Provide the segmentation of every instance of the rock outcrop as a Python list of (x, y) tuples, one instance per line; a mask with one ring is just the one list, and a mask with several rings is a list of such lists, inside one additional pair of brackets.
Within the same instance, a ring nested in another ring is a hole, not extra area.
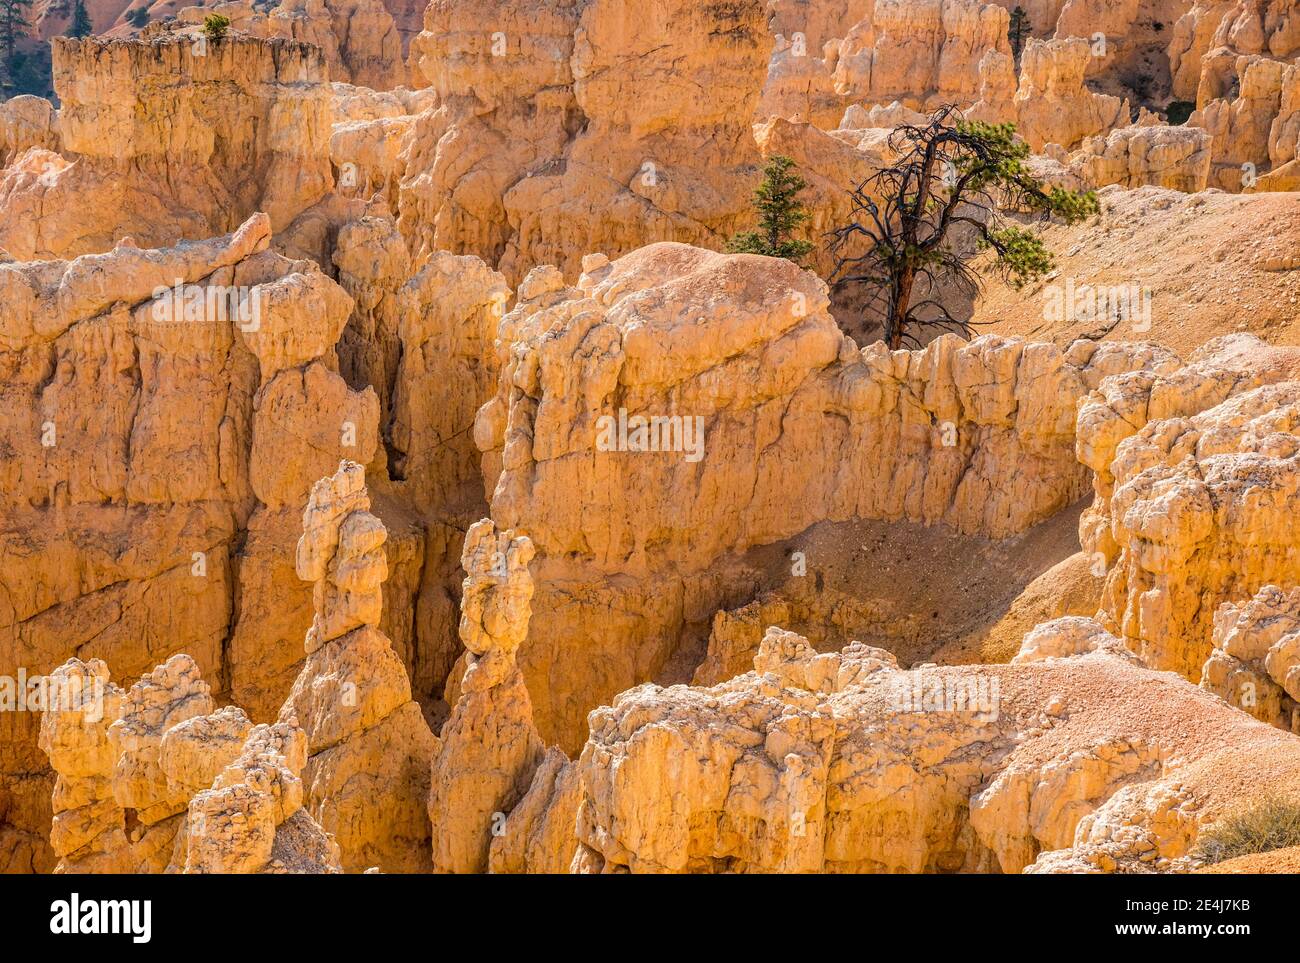
[(199, 792), (189, 802), (185, 823), (169, 872), (239, 874), (270, 873), (322, 874), (342, 872), (339, 846), (304, 810), (304, 789), (300, 775), (307, 761), (307, 740), (302, 730), (294, 722), (254, 727), (236, 758), (223, 768), (210, 787)]
[(1260, 720), (1300, 735), (1300, 587), (1285, 593), (1275, 585), (1267, 585), (1249, 600), (1240, 604), (1224, 602), (1215, 613), (1213, 634), (1214, 650), (1201, 672), (1201, 685)]
[(584, 790), (579, 810), (577, 870), (589, 872), (800, 872), (1107, 871), (1141, 872), (1169, 867), (1190, 850), (1201, 827), (1224, 813), (1239, 792), (1300, 783), (1300, 757), (1293, 737), (1262, 725), (1182, 680), (1138, 667), (1107, 653), (1119, 640), (1086, 653), (1014, 665), (898, 670), (889, 654), (857, 643), (838, 653), (817, 655), (799, 636), (771, 629), (751, 672), (711, 688), (638, 686), (592, 715), (591, 736), (578, 763)]
[(169, 862), (180, 820), (188, 802), (180, 787), (170, 784), (162, 763), (162, 741), (168, 730), (182, 722), (209, 714), (216, 708), (208, 684), (203, 681), (198, 665), (186, 655), (176, 655), (143, 677), (124, 694), (121, 715), (108, 727), (107, 738), (116, 759), (112, 777), (113, 796), (123, 813), (132, 850), (133, 871), (161, 872)]
[(977, 0), (876, 0), (871, 16), (857, 23), (841, 41), (834, 67), (834, 87), (847, 103), (882, 104), (897, 100), (920, 109), (951, 103), (967, 105), (977, 100), (980, 89), (980, 63), (988, 50), (1010, 55), (1007, 11), (998, 5)]
[(486, 872), (494, 838), (506, 836), (506, 817), (527, 791), (545, 750), (533, 721), (532, 702), (515, 655), (528, 634), (533, 583), (527, 568), (535, 553), (531, 541), (508, 530), (500, 532), (486, 519), (472, 526), (466, 536), (463, 559), (466, 576), (462, 595), (460, 633), (466, 648), (465, 666), (450, 717), (442, 729), (438, 751), (433, 760), (428, 810), (434, 828), (433, 869), (445, 873)]
[(257, 38), (291, 40), (320, 48), (331, 80), (384, 91), (403, 84), (407, 78), (403, 38), (392, 16), (382, 0), (283, 0), (270, 8), (248, 0), (184, 7), (172, 19), (144, 30), (143, 37), (178, 35), (193, 43), (200, 35), (205, 18), (214, 14), (228, 17), (231, 32)]
[(478, 255), (516, 284), (535, 264), (554, 263), (575, 274), (582, 255), (595, 249), (622, 254), (652, 240), (668, 239), (719, 245), (747, 220), (746, 195), (760, 176), (750, 127), (771, 45), (762, 0), (737, 0), (706, 6), (675, 0), (637, 11), (620, 0), (531, 1), (507, 5), (434, 0), (426, 11), (425, 30), (412, 46), (412, 56), (437, 92), (440, 108), (421, 116), (414, 128), (400, 200), (402, 232), (417, 257), (438, 249)]
[(385, 872), (417, 872), (429, 868), (430, 830), (425, 811), (429, 766), (437, 743), (412, 695), (407, 671), (378, 627), (383, 606), (381, 585), (388, 573), (383, 547), (387, 534), (382, 522), (372, 513), (362, 465), (344, 461), (335, 473), (315, 483), (302, 518), (302, 535), (297, 548), (298, 577), (313, 584), (314, 620), (306, 635), (306, 661), (279, 714), (279, 724), (303, 726), (309, 753), (302, 768), (306, 811), (337, 840), (343, 869), (352, 873), (376, 867)]
[(850, 0), (844, 3), (826, 3), (819, 0), (778, 0), (772, 4), (773, 15), (769, 25), (775, 39), (766, 82), (755, 118), (758, 123), (777, 117), (797, 122), (811, 123), (823, 129), (833, 129), (844, 110), (846, 96), (835, 89), (834, 75), (843, 40), (858, 23), (870, 19), (876, 0)]
[(1130, 116), (1128, 103), (1118, 97), (1094, 93), (1085, 86), (1085, 75), (1092, 53), (1088, 42), (1078, 37), (1047, 41), (1029, 40), (1022, 55), (1020, 79), (1012, 103), (1018, 134), (1036, 151), (1051, 143), (1070, 149), (1077, 147), (1084, 138), (1107, 134), (1115, 128), (1128, 126)]
[(391, 214), (396, 217), (398, 206), (398, 188), (405, 169), (407, 146), (417, 115), (433, 108), (436, 99), (429, 90), (412, 91), (402, 88), (392, 91), (378, 92), (335, 82), (332, 86), (333, 121), (329, 149), (336, 191), (343, 196), (369, 199), (378, 194), (382, 196)]
[(0, 170), (6, 168), (29, 149), (34, 148), (57, 152), (59, 137), (56, 121), (56, 112), (50, 101), (40, 97), (21, 95), (0, 102)]
[(1230, 191), (1236, 191), (1255, 186), (1259, 173), (1270, 165), (1270, 135), (1281, 108), (1283, 76), (1286, 65), (1280, 61), (1259, 57), (1240, 57), (1235, 70), (1238, 77), (1234, 96), (1217, 98), (1206, 103), (1189, 118), (1188, 124), (1205, 128), (1212, 137), (1213, 166), (1209, 185)]
[(179, 654), (151, 671), (125, 693), (112, 683), (103, 661), (70, 660), (48, 677), (49, 700), (41, 722), (41, 744), (57, 773), (51, 843), (60, 858), (55, 871), (80, 873), (263, 872), (323, 873), (339, 871), (338, 847), (302, 809), (302, 786), (298, 775), (306, 758), (306, 737), (295, 724), (253, 727), (242, 711), (232, 705), (214, 712), (210, 692), (192, 659)]
[[(312, 483), (348, 454), (369, 462), (377, 451), (378, 404), (373, 391), (351, 391), (337, 372), (332, 350), (349, 315), (351, 299), (313, 264), (271, 254), (268, 218), (258, 214), (232, 235), (151, 251), (124, 242), (108, 253), (71, 260), (0, 264), (4, 308), (0, 315), (0, 341), (8, 373), (2, 393), (9, 419), (0, 471), (5, 528), (0, 540), (0, 630), (5, 634), (0, 673), (47, 674), (71, 656), (111, 660), (119, 677), (135, 678), (174, 653), (187, 653), (220, 696), (232, 698), (259, 720), (273, 717), (298, 670), (303, 634), (311, 620), (310, 595), (288, 567), (299, 513)], [(35, 727), (21, 714), (4, 714), (6, 772), (25, 773), (24, 793), (7, 808), (7, 819), (36, 833), (49, 818), (37, 808), (44, 761), (37, 752)]]
[(1226, 96), (1240, 81), (1241, 57), (1266, 57), (1280, 61), (1292, 60), (1300, 47), (1300, 32), (1295, 25), (1293, 5), (1287, 0), (1197, 0), (1175, 25), (1169, 48), (1174, 97), (1204, 106), (1212, 100)]
[(1193, 355), (1188, 365), (1159, 372), (1135, 372), (1108, 379), (1079, 406), (1078, 436), (1079, 458), (1094, 471), (1095, 501), (1081, 520), (1081, 542), (1109, 567), (1100, 621), (1154, 668), (1171, 670), (1197, 681), (1213, 651), (1214, 613), (1220, 604), (1249, 598), (1266, 586), (1300, 584), (1300, 562), (1288, 529), (1300, 487), (1300, 421), (1300, 359), (1294, 349), (1271, 349), (1250, 335), (1237, 335), (1215, 340)]
[(1109, 134), (1084, 138), (1079, 150), (1061, 160), (1085, 186), (1093, 189), (1111, 185), (1133, 188), (1150, 185), (1191, 193), (1202, 191), (1208, 186), (1211, 171), (1213, 135), (1201, 128), (1140, 123), (1112, 130)]
[(303, 43), (232, 36), (199, 50), (189, 37), (161, 38), (150, 42), (59, 39), (54, 46), (55, 86), (62, 104), (58, 118), (61, 155), (28, 153), (0, 184), (0, 246), (19, 259), (65, 258), (106, 251), (127, 234), (142, 245), (160, 247), (230, 232), (255, 212), (266, 212), (277, 232), (330, 192), (330, 90), (320, 49)]
[[(519, 289), (519, 305), (502, 320), (501, 342), (511, 345), (497, 397), (481, 410), (476, 427), (495, 523), (528, 532), (538, 552), (532, 634), (519, 655), (543, 737), (575, 752), (587, 710), (664, 667), (689, 624), (707, 622), (718, 608), (745, 600), (726, 559), (803, 531), (816, 522), (866, 518), (915, 521), (995, 538), (1016, 534), (1059, 510), (1085, 492), (1086, 474), (1073, 455), (1074, 402), (1109, 373), (1145, 367), (1170, 356), (1138, 346), (1081, 344), (1071, 351), (998, 339), (940, 339), (922, 352), (894, 352), (877, 343), (861, 350), (842, 335), (828, 313), (825, 285), (787, 262), (658, 243), (612, 263), (593, 255), (577, 287), (568, 289), (555, 269), (535, 270)], [(1009, 487), (1004, 468), (1018, 467)], [(594, 686), (590, 666), (603, 667)]]
[[(1300, 790), (1300, 349), (1266, 346), (1294, 340), (1297, 298), (1300, 159), (1300, 23), (1291, 0), (1024, 0), (1033, 35), (1012, 52), (1008, 0), (654, 0), (291, 0), (194, 6), (160, 0), (86, 11), (112, 36), (54, 41), (58, 106), (19, 96), (0, 110), (0, 871), (227, 873), (964, 872), (1171, 872), (1189, 869), (1202, 832), (1258, 795)], [(1102, 210), (1083, 224), (1038, 223), (1056, 271), (1024, 291), (992, 282), (958, 309), (1001, 333), (896, 352), (851, 328), (853, 305), (826, 286), (834, 265), (823, 242), (798, 264), (717, 251), (751, 222), (763, 159), (789, 155), (807, 180), (805, 237), (818, 242), (851, 216), (847, 193), (896, 157), (890, 134), (950, 102), (971, 119), (1014, 123), (1033, 151), (1027, 167), (1052, 186), (1098, 189)], [(202, 29), (214, 11), (235, 21), (223, 39)], [(42, 35), (62, 16), (37, 0)]]
[(47, 675), (58, 701), (46, 707), (41, 718), (39, 744), (57, 775), (54, 785), (53, 821), (48, 843), (58, 861), (54, 868), (56, 872), (132, 872), (122, 810), (114, 798), (112, 783), (117, 757), (107, 735), (108, 727), (120, 716), (123, 691), (111, 682), (108, 669), (102, 660), (71, 660)]

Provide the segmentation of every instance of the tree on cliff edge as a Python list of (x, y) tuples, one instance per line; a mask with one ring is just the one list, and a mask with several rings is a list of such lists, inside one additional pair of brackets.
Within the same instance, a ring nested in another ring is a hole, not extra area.
[(1015, 125), (966, 121), (954, 106), (939, 108), (924, 125), (899, 125), (889, 137), (889, 148), (899, 159), (853, 188), (851, 222), (833, 232), (831, 249), (836, 261), (831, 279), (838, 289), (858, 284), (868, 287), (865, 322), (879, 324), (889, 348), (922, 347), (919, 331), (929, 325), (970, 334), (970, 322), (954, 319), (938, 296), (942, 287), (972, 299), (982, 283), (954, 242), (958, 226), (974, 234), (979, 250), (992, 251), (991, 269), (1017, 289), (1051, 270), (1052, 259), (1039, 236), (1011, 221), (1011, 212), (1043, 219), (1055, 215), (1071, 225), (1098, 211), (1096, 195), (1046, 187), (1024, 167), (1030, 148), (1015, 136)]
[(727, 245), (731, 253), (748, 253), (789, 259), (797, 264), (812, 250), (813, 243), (793, 237), (798, 226), (808, 220), (810, 215), (797, 196), (806, 186), (806, 182), (789, 157), (774, 154), (765, 165), (763, 181), (755, 191), (753, 204), (759, 216), (759, 230), (736, 234)]

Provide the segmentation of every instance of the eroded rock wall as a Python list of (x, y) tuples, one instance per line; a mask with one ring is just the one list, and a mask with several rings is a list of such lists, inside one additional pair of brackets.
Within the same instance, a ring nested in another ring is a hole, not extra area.
[(591, 736), (578, 762), (583, 788), (577, 823), (580, 846), (574, 870), (588, 872), (766, 872), (1145, 871), (1168, 868), (1190, 850), (1201, 827), (1235, 805), (1236, 793), (1298, 783), (1300, 758), (1294, 737), (1262, 725), (1182, 680), (1133, 665), (1119, 642), (1094, 625), (1091, 645), (1041, 643), (1061, 654), (1010, 665), (899, 670), (889, 653), (855, 643), (839, 653), (817, 655), (800, 636), (771, 628), (749, 673), (710, 688), (637, 686), (592, 715)]
[[(269, 252), (269, 221), (259, 214), (229, 236), (152, 251), (124, 243), (109, 253), (74, 260), (0, 264), (5, 306), (0, 326), (5, 378), (4, 530), (0, 543), (2, 673), (47, 674), (70, 656), (111, 659), (121, 677), (137, 676), (173, 653), (187, 652), (218, 693), (231, 695), (259, 719), (273, 715), (296, 672), (302, 633), (311, 620), (310, 596), (284, 564), (297, 535), (289, 526), (313, 482), (349, 453), (369, 462), (376, 453), (378, 406), (372, 391), (353, 392), (338, 373), (333, 347), (348, 317), (351, 299), (310, 262), (291, 261)], [(48, 786), (28, 713), (3, 713), (8, 823), (39, 834)]]
[(1271, 349), (1251, 335), (1236, 335), (1214, 340), (1193, 354), (1187, 365), (1161, 371), (1133, 372), (1106, 380), (1080, 405), (1078, 429), (1079, 458), (1094, 471), (1095, 500), (1081, 521), (1081, 541), (1109, 570), (1102, 605), (1102, 622), (1153, 667), (1174, 671), (1196, 681), (1213, 650), (1215, 610), (1223, 603), (1246, 600), (1269, 584), (1288, 588), (1300, 582), (1300, 564), (1289, 521), (1296, 509), (1300, 441), (1296, 433), (1300, 396), (1295, 349)]
[(733, 0), (705, 6), (675, 0), (638, 9), (616, 0), (572, 0), (501, 5), (435, 0), (426, 10), (425, 29), (412, 47), (412, 56), (438, 93), (440, 108), (420, 116), (415, 126), (400, 197), (402, 231), (417, 257), (436, 249), (479, 255), (515, 283), (537, 264), (556, 263), (575, 274), (582, 255), (594, 249), (622, 254), (652, 240), (669, 239), (720, 245), (748, 219), (747, 193), (758, 180), (758, 156), (749, 127), (761, 86), (771, 42), (761, 0)]
[(977, 99), (980, 85), (979, 64), (988, 49), (1010, 54), (1007, 11), (996, 5), (970, 0), (877, 0), (870, 18), (858, 22), (841, 42), (834, 68), (834, 87), (849, 103), (882, 104), (896, 100), (913, 107), (937, 106), (942, 103), (968, 104)]
[(289, 40), (260, 40), (232, 35), (197, 52), (191, 37), (165, 37), (146, 42), (61, 38), (54, 43), (55, 86), (62, 105), (58, 113), (59, 153), (27, 154), (0, 179), (0, 247), (19, 260), (64, 258), (107, 251), (123, 236), (132, 236), (143, 246), (160, 247), (230, 232), (255, 212), (266, 212), (276, 232), (330, 192), (330, 93), (326, 68), (319, 48)]
[(302, 783), (298, 776), (306, 759), (306, 739), (295, 723), (253, 727), (241, 709), (231, 706), (215, 711), (210, 691), (192, 658), (177, 654), (145, 675), (125, 693), (111, 682), (104, 662), (72, 659), (49, 675), (51, 701), (42, 717), (40, 742), (57, 774), (51, 843), (60, 860), (54, 871), (78, 873), (306, 873), (339, 872), (338, 847), (302, 809)]
[(1214, 651), (1204, 665), (1200, 684), (1256, 718), (1300, 735), (1300, 587), (1285, 593), (1276, 585), (1267, 585), (1249, 600), (1240, 603), (1224, 602), (1215, 612), (1213, 633)]
[(476, 428), (495, 523), (528, 532), (537, 550), (533, 632), (519, 655), (543, 737), (573, 752), (583, 736), (583, 717), (594, 705), (664, 669), (689, 624), (703, 628), (719, 607), (743, 604), (747, 590), (727, 563), (749, 548), (798, 534), (818, 521), (863, 518), (915, 521), (995, 538), (1019, 532), (1063, 508), (1086, 490), (1087, 474), (1073, 454), (1074, 403), (1106, 374), (1153, 365), (1172, 357), (1142, 346), (1081, 344), (1070, 351), (996, 338), (938, 340), (923, 352), (890, 352), (878, 343), (860, 350), (834, 325), (823, 282), (788, 263), (665, 243), (650, 246), (615, 262), (592, 255), (577, 287), (567, 287), (556, 269), (538, 269), (519, 287), (519, 305), (502, 320), (500, 339), (506, 358), (497, 397), (480, 411)]
[(142, 33), (145, 38), (178, 33), (189, 42), (197, 41), (206, 17), (217, 14), (231, 19), (230, 31), (256, 38), (293, 40), (320, 48), (332, 80), (384, 91), (404, 84), (407, 78), (403, 38), (388, 8), (379, 0), (282, 0), (270, 9), (247, 0), (232, 2), (186, 7), (177, 12), (174, 19), (150, 26)]
[(313, 584), (313, 622), (305, 637), (306, 661), (279, 713), (279, 723), (304, 727), (308, 754), (303, 761), (304, 805), (308, 813), (337, 840), (343, 869), (354, 873), (375, 867), (385, 872), (416, 872), (429, 869), (430, 830), (425, 811), (430, 762), (438, 744), (412, 695), (407, 671), (379, 626), (383, 605), (381, 585), (388, 575), (384, 543), (388, 534), (381, 520), (371, 513), (363, 466), (345, 460), (333, 474), (315, 483), (302, 516), (302, 535), (297, 547), (296, 566), (299, 577)]

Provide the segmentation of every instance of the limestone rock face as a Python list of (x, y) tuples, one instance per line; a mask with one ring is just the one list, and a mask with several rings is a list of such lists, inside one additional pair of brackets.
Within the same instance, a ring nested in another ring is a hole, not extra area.
[(160, 868), (166, 864), (177, 828), (177, 815), (183, 812), (188, 801), (178, 789), (169, 786), (161, 761), (161, 743), (166, 730), (186, 720), (211, 713), (215, 707), (208, 685), (203, 681), (198, 665), (188, 656), (176, 655), (134, 684), (125, 694), (121, 716), (108, 728), (109, 743), (117, 757), (112, 779), (114, 798), (131, 819), (142, 826), (138, 837), (132, 836), (137, 849), (159, 854)]
[[(272, 255), (268, 219), (258, 214), (230, 235), (153, 251), (124, 241), (111, 252), (62, 261), (0, 263), (0, 354), (5, 360), (6, 456), (0, 464), (0, 505), (6, 521), (0, 540), (0, 631), (5, 637), (0, 673), (48, 673), (71, 657), (111, 659), (122, 678), (137, 677), (174, 653), (186, 653), (223, 697), (231, 695), (256, 718), (272, 718), (296, 674), (304, 633), (311, 620), (310, 595), (286, 563), (297, 535), (291, 528), (312, 483), (348, 453), (368, 462), (376, 455), (378, 405), (372, 391), (353, 392), (334, 370), (333, 347), (349, 315), (350, 299), (313, 264)], [(4, 771), (30, 773), (6, 817), (29, 832), (42, 834), (50, 816), (34, 795), (48, 770), (36, 747), (35, 719), (18, 712), (3, 720)]]
[(844, 97), (835, 90), (833, 76), (839, 49), (839, 40), (829, 40), (823, 49), (809, 51), (807, 38), (797, 32), (791, 39), (777, 32), (767, 77), (755, 117), (758, 123), (778, 116), (795, 122), (812, 123), (824, 129), (833, 128), (843, 111)]
[(1188, 119), (1188, 124), (1205, 128), (1212, 136), (1213, 167), (1209, 185), (1234, 192), (1252, 186), (1258, 173), (1269, 165), (1270, 135), (1280, 110), (1285, 66), (1282, 62), (1263, 57), (1239, 57), (1235, 69), (1239, 82), (1235, 98), (1219, 97), (1206, 103)]
[[(663, 667), (687, 623), (706, 621), (738, 591), (729, 583), (725, 559), (803, 531), (818, 521), (863, 518), (917, 521), (996, 538), (1022, 531), (1083, 495), (1087, 479), (1073, 452), (1074, 403), (1106, 374), (1148, 366), (1160, 355), (1140, 346), (1081, 344), (1076, 352), (994, 338), (937, 340), (922, 352), (890, 352), (878, 343), (860, 350), (842, 335), (829, 315), (823, 282), (787, 263), (742, 255), (727, 256), (671, 243), (652, 245), (615, 262), (592, 256), (577, 288), (566, 288), (557, 270), (535, 270), (519, 289), (519, 304), (502, 321), (501, 341), (511, 345), (496, 398), (480, 411), (476, 427), (495, 523), (527, 531), (537, 550), (533, 632), (519, 655), (543, 737), (576, 752), (587, 710)], [(595, 686), (589, 671), (594, 663), (603, 667)]]
[(1269, 159), (1275, 170), (1289, 164), (1294, 165), (1300, 148), (1300, 66), (1292, 65), (1284, 69), (1281, 77), (1278, 113), (1270, 128), (1268, 145)]
[(265, 12), (249, 0), (237, 0), (209, 6), (190, 6), (178, 11), (174, 21), (161, 24), (145, 31), (145, 37), (155, 36), (160, 30), (168, 34), (178, 34), (191, 44), (199, 38), (205, 17), (215, 13), (231, 19), (231, 31), (257, 38), (292, 40), (320, 48), (332, 80), (386, 91), (406, 81), (403, 38), (390, 12), (380, 0), (284, 0)]
[(371, 513), (363, 466), (344, 460), (334, 474), (314, 484), (304, 513), (296, 560), (298, 577), (313, 583), (314, 622), (306, 635), (307, 658), (280, 712), (279, 724), (302, 726), (310, 753), (302, 767), (306, 811), (337, 840), (343, 869), (351, 873), (378, 866), (384, 872), (415, 872), (429, 868), (430, 832), (425, 810), (429, 765), (437, 743), (412, 696), (409, 679), (388, 638), (378, 630), (382, 607), (381, 584), (387, 576), (384, 525)]
[(771, 5), (773, 12), (769, 26), (775, 38), (767, 79), (755, 118), (756, 122), (764, 122), (775, 116), (798, 122), (812, 123), (824, 129), (833, 129), (844, 110), (844, 96), (835, 90), (834, 75), (842, 41), (859, 22), (870, 19), (876, 0), (850, 0), (844, 3), (826, 3), (821, 0), (776, 0)]
[(1174, 25), (1168, 49), (1173, 96), (1183, 101), (1195, 101), (1201, 80), (1202, 60), (1218, 40), (1221, 44), (1229, 39), (1227, 30), (1219, 37), (1221, 23), (1235, 19), (1235, 15), (1229, 16), (1231, 10), (1240, 13), (1244, 5), (1232, 0), (1196, 0)]
[(1078, 37), (1047, 41), (1030, 40), (1023, 51), (1019, 83), (1013, 101), (1017, 131), (1033, 149), (1038, 150), (1052, 142), (1068, 149), (1075, 147), (1086, 137), (1108, 134), (1114, 128), (1127, 126), (1129, 119), (1129, 104), (1117, 97), (1093, 93), (1083, 84), (1092, 53), (1088, 42)]
[(188, 799), (211, 786), (216, 776), (242, 752), (252, 726), (243, 710), (236, 706), (227, 706), (210, 714), (192, 717), (166, 729), (159, 744), (159, 764), (169, 788), (175, 795)]
[(1095, 652), (1102, 652), (1116, 658), (1140, 665), (1142, 661), (1128, 650), (1121, 641), (1109, 633), (1094, 619), (1068, 615), (1039, 625), (1025, 635), (1019, 651), (1011, 660), (1012, 664), (1022, 664), (1056, 658), (1064, 658)]
[(1230, 191), (1291, 190), (1295, 176), (1296, 108), (1294, 61), (1300, 50), (1300, 30), (1296, 26), (1294, 5), (1284, 0), (1249, 2), (1242, 0), (1203, 0), (1192, 5), (1177, 22), (1168, 49), (1174, 99), (1194, 102), (1198, 109), (1188, 123), (1205, 127), (1213, 136), (1214, 167), (1209, 185)]
[[(559, 157), (576, 129), (577, 113), (569, 64), (580, 7), (579, 1), (518, 3), (509, 5), (434, 0), (424, 11), (425, 29), (410, 47), (413, 66), (436, 93), (439, 106), (420, 115), (414, 127), (400, 199), (402, 233), (416, 255), (437, 250), (475, 254), (494, 265), (502, 258), (512, 233), (503, 202), (506, 192), (528, 172), (547, 159)], [(521, 157), (517, 144), (528, 148)]]
[(535, 771), (527, 792), (501, 825), (499, 836), (494, 833), (489, 854), (489, 871), (493, 873), (519, 873), (546, 874), (567, 873), (572, 869), (577, 847), (575, 828), (577, 812), (582, 796), (582, 785), (579, 770), (560, 749), (553, 747), (548, 750)]
[[(461, 604), (461, 637), (467, 650), (466, 666), (452, 713), (442, 731), (439, 749), (433, 760), (428, 810), (433, 827), (433, 868), (441, 873), (487, 872), (490, 852), (497, 836), (518, 841), (515, 854), (496, 857), (503, 868), (529, 864), (525, 839), (534, 830), (522, 812), (513, 827), (506, 826), (506, 817), (529, 789), (543, 756), (543, 745), (535, 726), (529, 692), (515, 655), (528, 634), (533, 583), (527, 567), (535, 554), (531, 541), (508, 530), (499, 533), (489, 519), (473, 524), (466, 536), (463, 557), (466, 574)], [(545, 776), (557, 798), (564, 798), (564, 786), (554, 786), (563, 760), (549, 760)], [(542, 809), (551, 793), (539, 787), (531, 809)]]
[(1204, 106), (1212, 99), (1223, 97), (1240, 77), (1237, 57), (1262, 55), (1280, 61), (1292, 60), (1300, 46), (1300, 29), (1295, 24), (1293, 4), (1286, 0), (1197, 0), (1175, 25), (1169, 48), (1174, 97)]
[(61, 38), (54, 43), (55, 87), (62, 103), (58, 118), (61, 158), (47, 155), (33, 168), (30, 155), (23, 172), (10, 172), (0, 188), (0, 246), (18, 259), (63, 258), (109, 250), (126, 234), (145, 246), (164, 246), (232, 231), (254, 212), (265, 211), (277, 231), (330, 192), (330, 94), (322, 52), (307, 44), (232, 36), (198, 54), (190, 38), (162, 38), (148, 42)]
[[(592, 872), (800, 872), (1043, 871), (1067, 861), (1094, 871), (1142, 871), (1166, 866), (1189, 850), (1201, 825), (1215, 818), (1243, 787), (1295, 781), (1300, 763), (1289, 736), (1260, 725), (1182, 680), (1136, 667), (1105, 652), (1119, 641), (1087, 653), (1017, 665), (898, 670), (888, 654), (856, 643), (839, 653), (817, 655), (799, 636), (771, 629), (751, 672), (713, 688), (638, 686), (592, 715), (591, 736), (578, 763), (585, 791), (579, 809), (577, 870)], [(1235, 749), (1224, 753), (1207, 739), (1210, 733), (1270, 761), (1267, 775)]]
[(1275, 585), (1267, 585), (1245, 603), (1224, 602), (1215, 613), (1213, 634), (1214, 650), (1201, 672), (1201, 685), (1260, 720), (1300, 735), (1300, 587), (1285, 593)]
[(1079, 459), (1094, 469), (1095, 502), (1081, 520), (1080, 534), (1085, 550), (1110, 567), (1102, 602), (1102, 623), (1152, 666), (1198, 679), (1213, 650), (1214, 613), (1219, 604), (1248, 598), (1267, 585), (1290, 586), (1300, 581), (1289, 525), (1300, 485), (1296, 420), (1300, 415), (1300, 384), (1294, 380), (1298, 364), (1294, 349), (1271, 349), (1251, 335), (1218, 338), (1194, 354), (1188, 365), (1161, 372), (1136, 372), (1109, 378), (1080, 405), (1078, 427)]
[(403, 152), (415, 121), (411, 114), (338, 123), (333, 125), (330, 143), (330, 155), (339, 192), (369, 199), (377, 194), (385, 200), (391, 213), (396, 213), (399, 181), (403, 173), (405, 160)]
[(302, 809), (302, 786), (298, 774), (306, 759), (306, 738), (295, 724), (253, 727), (241, 709), (231, 706), (212, 712), (212, 697), (193, 660), (178, 654), (148, 673), (125, 694), (111, 682), (104, 662), (70, 660), (49, 676), (51, 697), (41, 721), (41, 744), (57, 773), (51, 843), (60, 859), (55, 871), (89, 873), (223, 872), (338, 872), (338, 847)]
[(668, 238), (719, 245), (747, 219), (747, 193), (758, 180), (758, 158), (749, 127), (759, 95), (771, 45), (762, 0), (735, 0), (708, 6), (676, 0), (637, 10), (618, 0), (570, 0), (502, 5), (434, 0), (426, 11), (425, 30), (412, 46), (412, 56), (437, 91), (440, 107), (415, 123), (400, 200), (402, 232), (418, 257), (437, 249), (477, 254), (515, 283), (533, 266), (552, 262), (575, 274), (581, 256), (595, 248), (622, 254), (651, 240)]
[(303, 808), (304, 790), (300, 775), (307, 761), (307, 740), (301, 728), (291, 722), (254, 727), (238, 755), (222, 768), (210, 787), (196, 794), (189, 803), (185, 826), (169, 872), (241, 874), (264, 873), (341, 873), (340, 848), (331, 836), (323, 831)]
[(770, 27), (773, 33), (791, 42), (801, 36), (810, 51), (821, 50), (828, 42), (843, 38), (851, 28), (862, 20), (870, 17), (875, 6), (875, 0), (849, 0), (829, 3), (824, 0), (773, 0)]
[(1115, 129), (1103, 136), (1085, 137), (1079, 150), (1070, 155), (1066, 163), (1070, 171), (1089, 187), (1098, 188), (1113, 184), (1131, 188), (1149, 185), (1192, 193), (1206, 189), (1211, 171), (1213, 135), (1202, 128), (1187, 126), (1177, 127), (1149, 124), (1136, 124)]
[(878, 104), (898, 100), (911, 107), (926, 108), (949, 102), (967, 106), (978, 98), (980, 87), (980, 62), (990, 49), (1009, 55), (1008, 12), (998, 5), (970, 0), (876, 0), (871, 15), (854, 26), (841, 42), (834, 68), (834, 86), (847, 102)]
[(57, 775), (54, 785), (53, 823), (48, 842), (58, 860), (55, 872), (132, 872), (122, 810), (114, 798), (112, 783), (117, 758), (106, 732), (121, 714), (122, 690), (111, 682), (108, 669), (102, 659), (84, 663), (73, 658), (49, 674), (52, 690), (58, 694), (59, 702), (45, 710), (40, 721), (39, 744)]
[(57, 152), (59, 138), (56, 122), (56, 113), (51, 103), (44, 98), (27, 95), (20, 95), (0, 103), (0, 169), (6, 168), (31, 147)]

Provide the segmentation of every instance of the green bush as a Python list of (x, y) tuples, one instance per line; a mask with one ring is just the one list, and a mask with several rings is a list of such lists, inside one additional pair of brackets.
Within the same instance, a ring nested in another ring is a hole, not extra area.
[(229, 18), (219, 14), (210, 14), (204, 19), (203, 32), (208, 39), (214, 42), (218, 42), (225, 37), (231, 22)]
[(1288, 801), (1275, 796), (1267, 796), (1252, 807), (1229, 815), (1201, 834), (1195, 855), (1206, 863), (1215, 864), (1240, 856), (1257, 854), (1300, 845), (1300, 802)]

